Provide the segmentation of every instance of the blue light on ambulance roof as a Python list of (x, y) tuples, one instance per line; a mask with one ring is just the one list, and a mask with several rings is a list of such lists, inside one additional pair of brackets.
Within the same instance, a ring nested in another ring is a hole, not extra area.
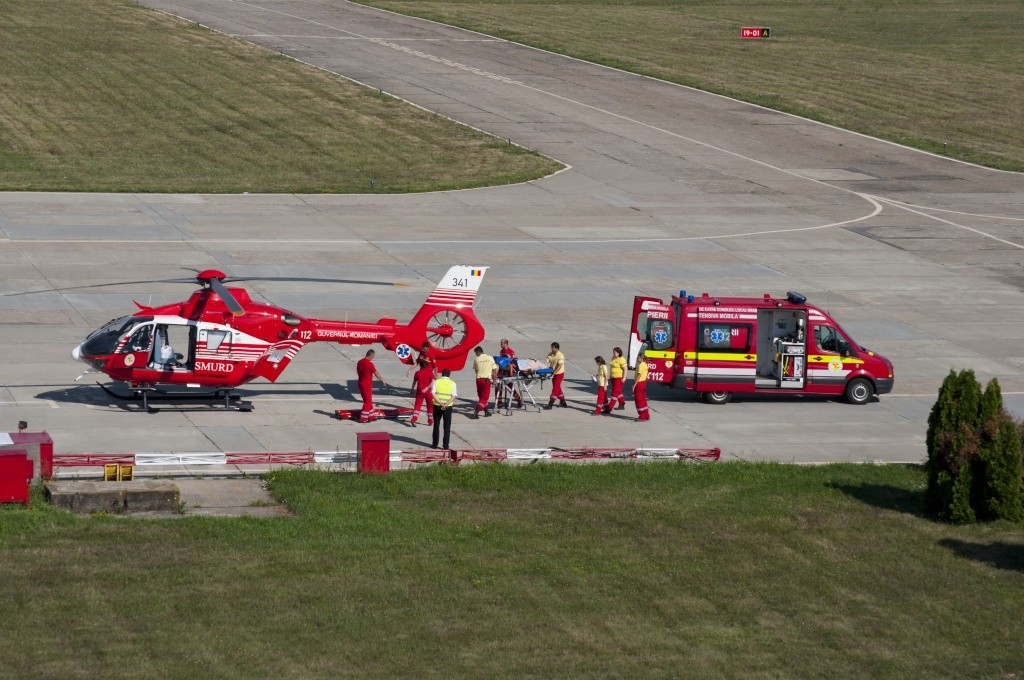
[(792, 291), (787, 291), (787, 301), (788, 301), (794, 304), (804, 304), (806, 301), (806, 297), (796, 292)]
[(687, 299), (687, 295), (685, 290), (680, 290), (679, 295), (678, 297), (683, 300)]

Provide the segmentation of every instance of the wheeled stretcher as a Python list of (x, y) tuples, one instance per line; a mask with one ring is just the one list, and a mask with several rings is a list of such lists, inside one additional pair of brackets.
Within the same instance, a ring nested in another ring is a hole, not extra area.
[(545, 381), (551, 378), (553, 372), (550, 367), (538, 367), (543, 365), (534, 360), (524, 359), (510, 359), (506, 357), (494, 357), (499, 367), (499, 374), (497, 378), (494, 399), (494, 410), (499, 411), (504, 410), (506, 415), (511, 415), (513, 402), (521, 403), (524, 408), (529, 403), (535, 410), (540, 411), (542, 407), (536, 402), (531, 390), (536, 387), (542, 388)]

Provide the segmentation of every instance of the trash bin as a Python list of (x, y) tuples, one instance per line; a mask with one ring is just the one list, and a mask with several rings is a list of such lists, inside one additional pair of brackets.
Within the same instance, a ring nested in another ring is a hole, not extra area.
[(28, 507), (30, 485), (33, 475), (33, 463), (29, 458), (28, 451), (16, 449), (0, 450), (0, 503), (20, 502)]
[(357, 457), (360, 474), (388, 474), (390, 469), (390, 435), (385, 432), (359, 432), (357, 436)]

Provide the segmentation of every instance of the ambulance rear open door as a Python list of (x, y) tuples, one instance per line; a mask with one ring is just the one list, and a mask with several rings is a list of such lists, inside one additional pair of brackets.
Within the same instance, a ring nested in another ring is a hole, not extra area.
[(635, 369), (637, 357), (641, 349), (648, 350), (651, 346), (649, 315), (649, 310), (653, 308), (662, 309), (667, 308), (660, 299), (646, 296), (636, 296), (634, 300), (628, 348), (626, 354), (629, 369)]

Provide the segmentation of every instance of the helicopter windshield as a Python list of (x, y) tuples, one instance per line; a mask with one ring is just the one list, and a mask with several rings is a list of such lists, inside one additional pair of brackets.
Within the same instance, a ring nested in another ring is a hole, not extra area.
[(94, 331), (87, 336), (86, 341), (99, 335), (108, 333), (112, 331), (118, 334), (127, 330), (135, 322), (135, 317), (131, 316), (126, 316), (113, 319), (109, 321), (100, 328)]
[(153, 317), (126, 316), (111, 320), (101, 328), (90, 334), (82, 344), (82, 356), (93, 356), (108, 355), (113, 353), (121, 337), (127, 333), (133, 326), (152, 321)]

